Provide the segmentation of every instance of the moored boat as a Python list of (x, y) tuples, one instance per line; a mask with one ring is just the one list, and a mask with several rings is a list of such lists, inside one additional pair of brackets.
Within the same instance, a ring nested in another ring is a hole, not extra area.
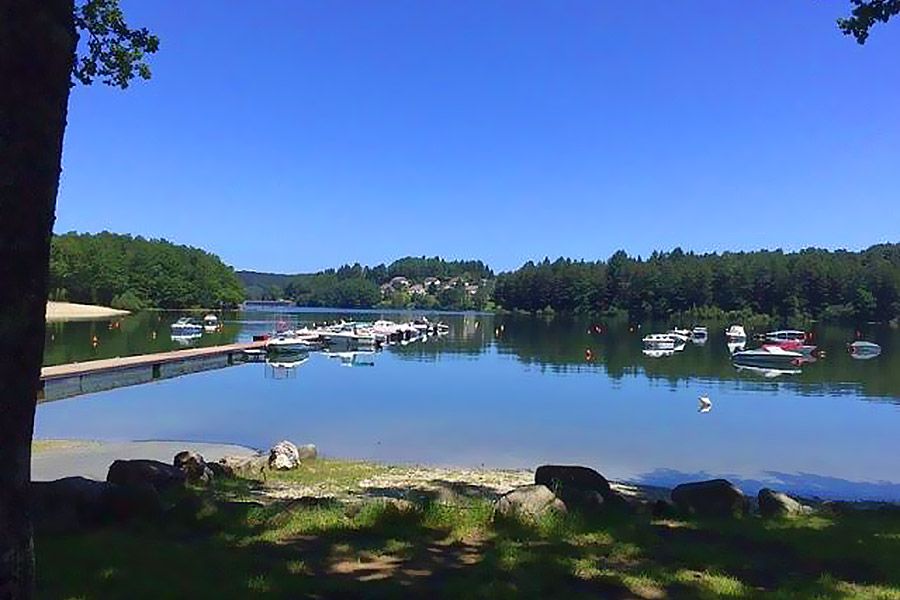
[(797, 366), (803, 361), (803, 355), (798, 352), (785, 350), (778, 346), (774, 345), (769, 345), (760, 348), (735, 352), (732, 356), (733, 363), (754, 366), (776, 366), (780, 365), (785, 366), (790, 365)]
[(878, 344), (871, 342), (859, 340), (849, 344), (848, 349), (851, 356), (856, 359), (863, 360), (874, 358), (880, 355), (882, 350)]
[(732, 341), (736, 342), (746, 340), (747, 338), (746, 331), (742, 325), (735, 324), (730, 326), (728, 330), (725, 331), (725, 336), (728, 341)]
[(807, 332), (800, 330), (795, 330), (780, 330), (768, 332), (762, 336), (766, 340), (775, 342), (792, 341), (804, 342), (806, 340), (811, 336)]
[(209, 332), (216, 332), (219, 328), (219, 322), (218, 317), (214, 314), (208, 314), (203, 318), (203, 323), (204, 331)]
[(188, 337), (201, 335), (203, 331), (203, 325), (195, 322), (190, 317), (182, 317), (170, 326), (171, 334), (174, 337)]

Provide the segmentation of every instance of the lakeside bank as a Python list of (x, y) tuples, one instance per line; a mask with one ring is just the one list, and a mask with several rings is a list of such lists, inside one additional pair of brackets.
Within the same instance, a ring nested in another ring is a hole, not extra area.
[(126, 310), (122, 310), (104, 306), (52, 301), (48, 301), (46, 311), (46, 322), (79, 321), (101, 320), (125, 316), (131, 313)]

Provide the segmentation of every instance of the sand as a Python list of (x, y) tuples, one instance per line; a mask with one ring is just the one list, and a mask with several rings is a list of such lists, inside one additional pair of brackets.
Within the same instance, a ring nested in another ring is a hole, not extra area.
[(128, 311), (101, 306), (51, 301), (47, 303), (46, 319), (48, 322), (53, 321), (88, 320), (100, 320), (112, 318), (129, 314)]

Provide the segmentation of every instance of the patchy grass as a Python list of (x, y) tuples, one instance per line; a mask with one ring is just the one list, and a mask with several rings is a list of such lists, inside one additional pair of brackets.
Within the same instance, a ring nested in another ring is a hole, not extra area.
[[(161, 523), (136, 523), (75, 534), (37, 537), (39, 598), (193, 598), (294, 597), (585, 598), (862, 598), (900, 600), (900, 511), (863, 511), (766, 521), (754, 517), (734, 521), (658, 520), (647, 514), (568, 515), (547, 517), (534, 522), (494, 519), (489, 501), (466, 498), (458, 507), (427, 500), (418, 505), (390, 500), (348, 503), (326, 498), (278, 501), (265, 504), (243, 501), (253, 497), (254, 482), (220, 482), (213, 491), (189, 492)], [(300, 471), (276, 476), (278, 480), (314, 486), (325, 481), (353, 487), (384, 466), (323, 460)]]
[(288, 471), (267, 471), (267, 478), (274, 482), (279, 482), (290, 484), (314, 486), (344, 491), (348, 490), (359, 489), (361, 482), (373, 477), (390, 473), (394, 467), (368, 462), (339, 460), (323, 458), (314, 461), (304, 462), (296, 469)]
[(46, 439), (42, 440), (36, 439), (32, 441), (32, 453), (36, 454), (44, 452), (55, 451), (75, 450), (93, 446), (100, 446), (99, 442), (95, 442), (86, 440), (56, 440)]

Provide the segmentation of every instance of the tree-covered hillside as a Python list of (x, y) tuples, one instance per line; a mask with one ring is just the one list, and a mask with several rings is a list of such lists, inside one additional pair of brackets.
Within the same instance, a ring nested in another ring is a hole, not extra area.
[(785, 253), (781, 250), (697, 255), (676, 249), (670, 252), (654, 252), (648, 259), (632, 258), (620, 250), (607, 261), (588, 262), (559, 259), (554, 262), (528, 263), (516, 271), (499, 275), (493, 300), (505, 309), (535, 311), (548, 308), (559, 311), (591, 311), (624, 310), (634, 315), (659, 316), (699, 309), (709, 311), (743, 311), (783, 318), (807, 317), (821, 319), (890, 320), (900, 316), (900, 244), (881, 244), (861, 252), (833, 251), (812, 248), (793, 253)]
[(308, 274), (287, 275), (242, 271), (236, 273), (244, 284), (248, 298), (261, 300), (290, 299), (303, 306), (325, 306), (347, 308), (367, 308), (377, 306), (401, 308), (412, 307), (454, 309), (484, 309), (489, 298), (493, 273), (482, 261), (447, 260), (437, 257), (405, 257), (386, 265), (382, 264), (372, 267), (355, 264)]
[(50, 274), (50, 299), (99, 304), (129, 309), (147, 308), (216, 307), (222, 305), (235, 305), (243, 301), (244, 291), (232, 268), (224, 264), (217, 256), (197, 248), (174, 244), (164, 240), (154, 240), (104, 232), (97, 234), (68, 233), (53, 237), (51, 245)]

